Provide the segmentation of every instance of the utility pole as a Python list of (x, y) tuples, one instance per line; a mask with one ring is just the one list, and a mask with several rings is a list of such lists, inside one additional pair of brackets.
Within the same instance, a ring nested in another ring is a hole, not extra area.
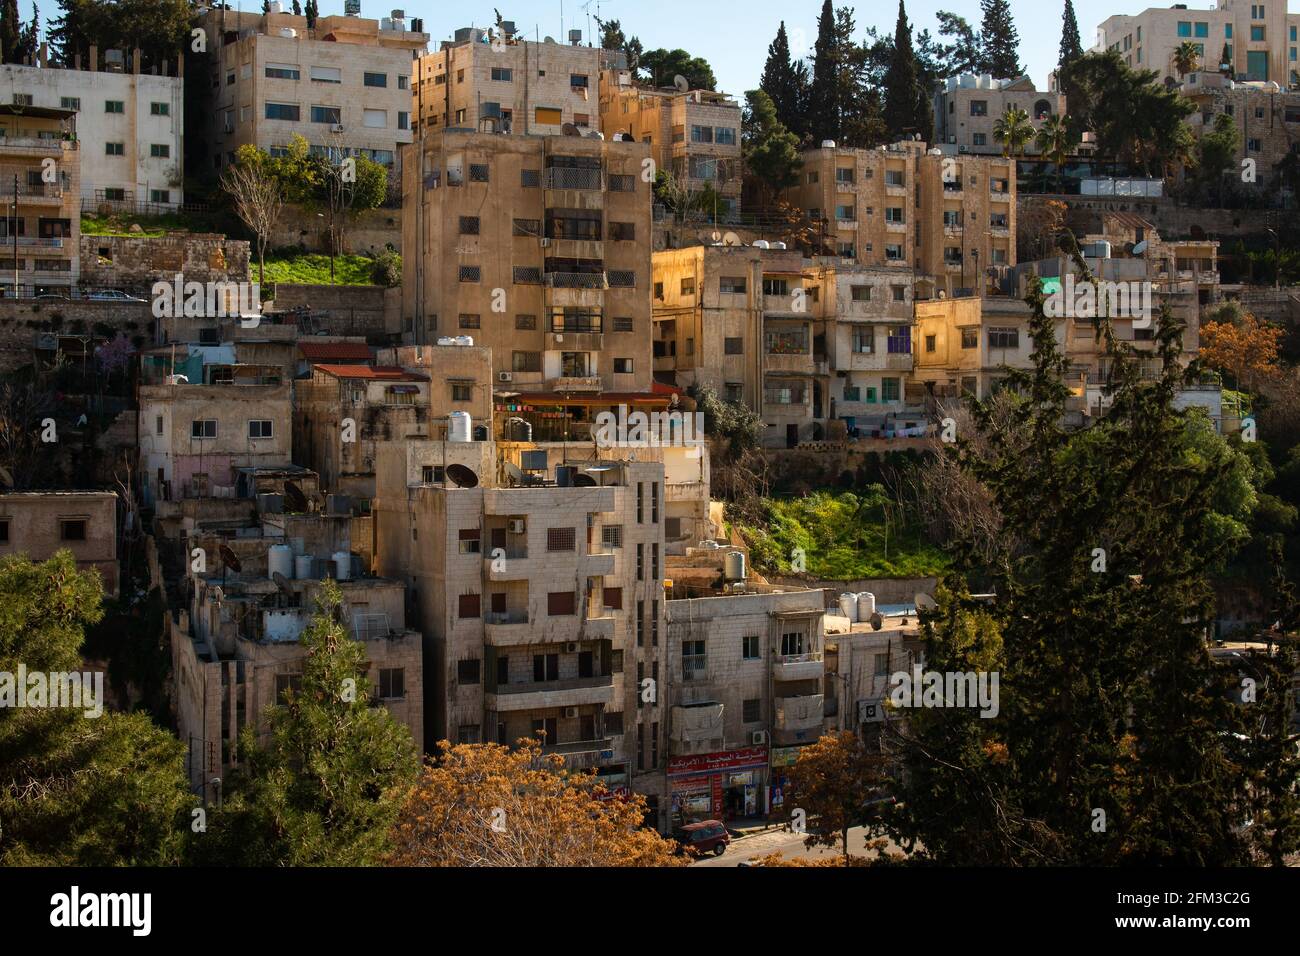
[(13, 295), (16, 300), (19, 296), (19, 274), (18, 251), (18, 176), (15, 172), (13, 182), (13, 217), (10, 223), (10, 228), (13, 240), (13, 270), (14, 274)]

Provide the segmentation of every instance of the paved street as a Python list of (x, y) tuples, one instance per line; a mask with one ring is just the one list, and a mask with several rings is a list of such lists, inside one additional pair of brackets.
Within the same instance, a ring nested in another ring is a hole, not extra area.
[[(774, 852), (781, 852), (786, 858), (815, 858), (839, 853), (839, 847), (831, 848), (820, 847), (810, 850), (803, 845), (804, 836), (781, 829), (774, 829), (738, 839), (734, 839), (722, 857), (708, 857), (691, 864), (697, 867), (737, 867), (743, 860), (767, 855)], [(849, 842), (850, 852), (856, 855), (862, 855), (866, 831), (863, 827), (850, 829)], [(891, 843), (891, 848), (898, 849)]]

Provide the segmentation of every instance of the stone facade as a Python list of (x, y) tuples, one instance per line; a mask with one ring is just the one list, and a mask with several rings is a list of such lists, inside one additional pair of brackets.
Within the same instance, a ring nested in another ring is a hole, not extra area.
[[(1022, 109), (1029, 115), (1031, 124), (1036, 132), (1048, 116), (1065, 116), (1066, 100), (1061, 92), (1038, 92), (1028, 76), (1011, 79), (999, 79), (986, 75), (965, 74), (948, 78), (936, 93), (934, 100), (934, 143), (954, 147), (958, 153), (1001, 155), (1004, 146), (994, 138), (994, 128), (998, 119), (1009, 107)], [(1026, 154), (1035, 154), (1038, 148), (1032, 139), (1025, 149)]]
[(171, 234), (163, 237), (84, 235), (80, 237), (81, 275), (83, 286), (91, 287), (133, 288), (145, 292), (157, 281), (173, 282), (176, 275), (181, 274), (186, 282), (249, 281), (250, 244), (243, 240), (232, 240), (218, 234)]
[(70, 550), (80, 570), (96, 569), (102, 578), (105, 594), (112, 598), (118, 595), (119, 569), (117, 554), (117, 494), (104, 491), (33, 491), (0, 493), (0, 557), (24, 554), (33, 561), (44, 561), (60, 550)]

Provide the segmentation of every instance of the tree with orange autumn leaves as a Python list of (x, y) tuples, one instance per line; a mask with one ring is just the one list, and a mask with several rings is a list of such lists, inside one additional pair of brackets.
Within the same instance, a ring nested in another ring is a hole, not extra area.
[[(869, 822), (888, 782), (885, 756), (871, 751), (857, 735), (847, 730), (837, 734), (823, 736), (815, 743), (801, 747), (798, 759), (788, 770), (789, 792), (783, 807), (788, 817), (807, 821), (805, 845), (809, 847), (840, 845), (843, 857), (849, 858), (849, 829)], [(797, 811), (802, 811), (803, 816), (796, 818)]]
[(1259, 320), (1252, 314), (1238, 309), (1216, 311), (1220, 319), (1207, 321), (1201, 326), (1199, 357), (1203, 365), (1231, 374), (1235, 387), (1253, 391), (1260, 385), (1275, 378), (1280, 372), (1277, 364), (1279, 343), (1283, 334), (1281, 329)]
[(400, 866), (472, 866), (579, 867), (680, 866), (688, 861), (675, 853), (676, 844), (642, 825), (647, 806), (642, 796), (613, 797), (592, 773), (567, 770), (560, 755), (543, 753), (537, 741), (522, 739), (516, 749), (496, 744), (440, 744), (441, 761), (426, 767), (392, 833), (395, 849), (388, 862)]

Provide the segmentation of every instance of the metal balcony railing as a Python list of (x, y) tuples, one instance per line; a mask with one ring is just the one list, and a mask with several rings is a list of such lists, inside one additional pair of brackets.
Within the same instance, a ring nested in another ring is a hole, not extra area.
[(598, 169), (570, 168), (566, 167), (553, 167), (545, 170), (544, 183), (544, 189), (566, 189), (600, 191), (603, 187), (603, 171)]
[(545, 286), (553, 288), (595, 289), (604, 289), (608, 287), (608, 280), (605, 272), (590, 273), (549, 272), (545, 274)]

